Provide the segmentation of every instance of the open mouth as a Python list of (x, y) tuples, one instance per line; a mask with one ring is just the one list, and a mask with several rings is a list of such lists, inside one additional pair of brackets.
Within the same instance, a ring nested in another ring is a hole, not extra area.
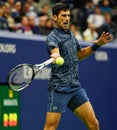
[(70, 24), (66, 22), (63, 24), (67, 25)]

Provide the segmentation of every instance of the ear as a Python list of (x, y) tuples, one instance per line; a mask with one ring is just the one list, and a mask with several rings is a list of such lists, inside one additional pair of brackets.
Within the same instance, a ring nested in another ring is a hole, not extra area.
[(57, 16), (56, 15), (52, 15), (54, 16), (52, 17), (55, 22), (57, 20)]

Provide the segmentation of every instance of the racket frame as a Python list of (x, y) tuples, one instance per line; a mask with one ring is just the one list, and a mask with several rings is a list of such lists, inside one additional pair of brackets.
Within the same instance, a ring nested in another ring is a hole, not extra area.
[[(40, 64), (34, 64), (36, 65), (28, 64), (26, 63), (17, 65), (9, 71), (9, 73), (7, 77), (7, 81), (8, 85), (10, 88), (11, 89), (14, 91), (20, 91), (29, 86), (32, 81), (37, 74), (38, 74), (41, 69), (50, 64), (55, 60), (52, 58), (49, 59)], [(16, 71), (14, 70), (16, 70), (22, 66), (22, 67), (25, 66), (30, 66), (32, 70), (33, 73), (31, 79), (30, 78), (29, 82), (27, 82), (25, 86), (20, 88), (21, 89), (13, 89), (9, 79), (10, 79), (10, 75), (14, 72)]]

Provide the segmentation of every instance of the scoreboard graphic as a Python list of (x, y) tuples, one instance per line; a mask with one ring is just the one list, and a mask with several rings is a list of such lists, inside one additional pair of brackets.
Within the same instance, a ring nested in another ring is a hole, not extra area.
[(19, 130), (19, 120), (20, 104), (19, 100), (20, 96), (19, 92), (15, 92), (10, 89), (7, 85), (8, 84), (3, 84), (1, 85), (0, 83), (0, 130)]

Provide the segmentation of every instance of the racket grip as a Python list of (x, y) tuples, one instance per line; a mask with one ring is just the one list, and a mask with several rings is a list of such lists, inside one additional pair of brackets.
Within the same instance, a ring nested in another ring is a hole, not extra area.
[(43, 61), (44, 66), (46, 66), (52, 63), (54, 60), (53, 58), (52, 58), (48, 60), (44, 62)]

